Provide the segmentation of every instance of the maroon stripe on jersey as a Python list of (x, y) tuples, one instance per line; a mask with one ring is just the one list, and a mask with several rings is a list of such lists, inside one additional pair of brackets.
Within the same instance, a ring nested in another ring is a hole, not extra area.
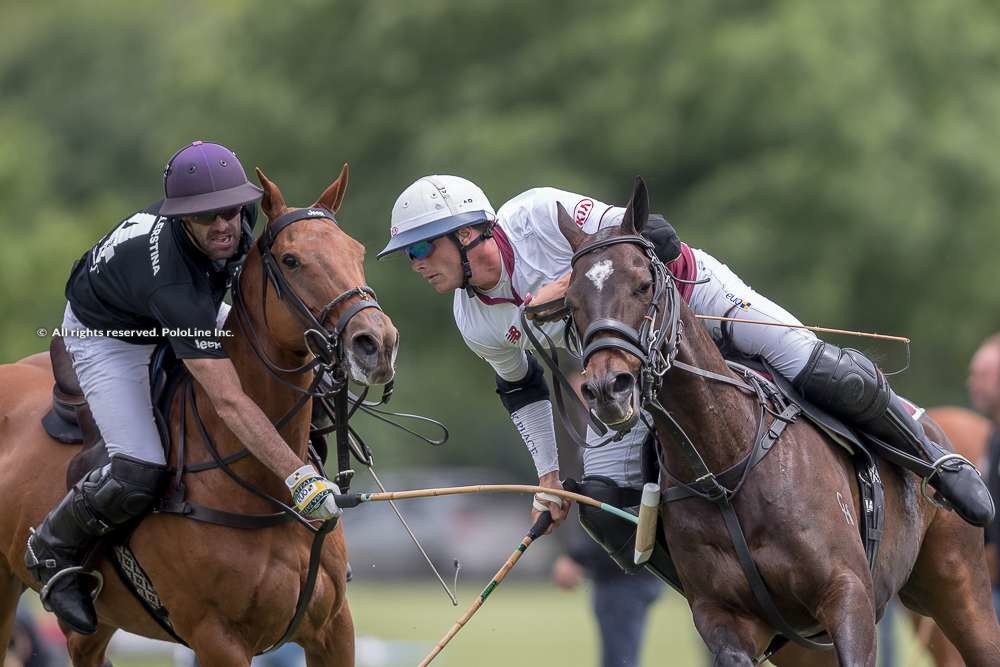
[[(673, 276), (682, 280), (696, 280), (697, 276), (697, 266), (693, 253), (687, 244), (682, 242), (680, 255), (674, 260), (667, 264), (667, 268)], [(689, 283), (679, 283), (678, 286), (682, 297), (686, 303), (689, 303), (694, 289), (694, 285)]]
[(513, 248), (503, 229), (499, 225), (495, 225), (493, 229), (493, 237), (499, 249), (504, 267), (510, 278), (510, 285), (513, 298), (499, 297), (491, 297), (483, 294), (477, 291), (476, 295), (481, 301), (487, 305), (496, 305), (506, 303), (512, 303), (518, 306), (522, 305), (522, 300), (513, 285), (513, 281), (515, 257)]

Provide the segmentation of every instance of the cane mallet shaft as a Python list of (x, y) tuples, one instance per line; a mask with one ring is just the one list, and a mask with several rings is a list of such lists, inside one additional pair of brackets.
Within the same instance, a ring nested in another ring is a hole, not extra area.
[(658, 513), (660, 498), (660, 489), (657, 483), (646, 483), (643, 488), (639, 513), (639, 520), (636, 533), (634, 559), (635, 565), (641, 565), (648, 561), (653, 551), (655, 543)]
[(546, 511), (541, 514), (519, 545), (465, 613), (451, 628), (418, 666), (425, 667), (430, 664), (433, 660), (472, 617), (485, 602), (488, 597), (507, 575), (530, 545), (539, 537), (544, 534), (552, 522), (551, 514)]

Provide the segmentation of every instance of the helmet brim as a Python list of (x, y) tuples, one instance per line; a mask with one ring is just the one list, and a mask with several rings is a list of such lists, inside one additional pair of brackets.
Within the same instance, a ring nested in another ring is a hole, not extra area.
[(247, 182), (228, 189), (184, 197), (167, 198), (163, 200), (159, 211), (159, 215), (174, 217), (188, 215), (194, 215), (247, 204), (258, 201), (262, 198), (263, 192), (261, 188)]
[(464, 227), (473, 226), (495, 220), (494, 216), (484, 210), (478, 211), (469, 211), (437, 220), (399, 233), (391, 238), (389, 242), (382, 251), (378, 253), (377, 258), (380, 259), (420, 241), (432, 240)]

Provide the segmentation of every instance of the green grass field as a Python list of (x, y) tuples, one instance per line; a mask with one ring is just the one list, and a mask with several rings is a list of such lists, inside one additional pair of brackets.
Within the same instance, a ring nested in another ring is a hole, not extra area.
[[(497, 667), (513, 665), (543, 665), (547, 667), (598, 667), (597, 629), (589, 610), (589, 590), (585, 589), (561, 593), (545, 581), (531, 583), (508, 581), (500, 586), (433, 664), (454, 667)], [(412, 585), (398, 582), (390, 584), (352, 583), (350, 598), (363, 658), (367, 647), (365, 638), (375, 637), (387, 643), (373, 646), (372, 661), (360, 662), (358, 667), (385, 667), (417, 664), (474, 600), (480, 589), (469, 586), (461, 588), (459, 608), (452, 607), (442, 591), (428, 584)], [(686, 602), (672, 591), (665, 592), (652, 611), (642, 655), (643, 666), (698, 666), (706, 664), (703, 647), (693, 627)], [(931, 663), (916, 646), (910, 628), (897, 617), (897, 667), (931, 667)], [(379, 663), (381, 647), (385, 660)]]
[[(556, 667), (599, 667), (598, 632), (590, 610), (588, 585), (572, 592), (557, 591), (548, 581), (519, 581), (515, 574), (501, 585), (435, 661), (434, 667), (506, 667), (510, 665)], [(350, 599), (358, 640), (359, 667), (412, 667), (418, 664), (482, 590), (468, 581), (459, 590), (459, 607), (452, 606), (441, 589), (429, 582), (413, 583), (402, 581), (376, 583), (354, 581), (350, 586)], [(651, 667), (700, 667), (706, 664), (704, 649), (694, 629), (686, 602), (670, 589), (656, 602), (650, 617), (640, 664)], [(928, 655), (918, 647), (908, 619), (897, 613), (894, 628), (897, 641), (896, 667), (933, 667)], [(171, 667), (169, 645), (160, 645), (156, 652), (110, 653), (116, 667)]]
[[(501, 585), (435, 661), (434, 665), (487, 667), (513, 665), (596, 665), (598, 655), (597, 629), (589, 608), (589, 590), (559, 591), (545, 581), (530, 583), (508, 581)], [(414, 665), (430, 650), (479, 594), (481, 587), (460, 587), (459, 607), (453, 607), (441, 590), (430, 585), (388, 584), (353, 584), (350, 599), (358, 637), (376, 637), (390, 642), (398, 651), (398, 661), (386, 664)], [(656, 606), (651, 616), (642, 664), (667, 664), (662, 657), (670, 656), (669, 665), (701, 665), (702, 647), (694, 631), (686, 604), (675, 594), (667, 591)]]

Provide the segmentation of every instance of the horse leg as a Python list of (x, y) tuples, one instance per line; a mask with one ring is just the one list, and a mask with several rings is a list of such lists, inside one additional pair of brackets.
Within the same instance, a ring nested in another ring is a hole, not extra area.
[(750, 667), (754, 664), (753, 659), (758, 651), (771, 635), (770, 630), (755, 617), (740, 615), (711, 602), (693, 602), (692, 613), (695, 625), (703, 640), (713, 655), (713, 667)]
[(346, 598), (340, 609), (323, 628), (324, 634), (317, 645), (304, 643), (307, 667), (355, 667), (355, 634), (352, 616)]
[(0, 565), (0, 665), (5, 664), (6, 655), (13, 629), (18, 601), (24, 589), (20, 581), (6, 569), (5, 565)]
[(250, 667), (252, 652), (248, 646), (217, 620), (207, 619), (199, 625), (190, 639), (185, 638), (196, 655), (200, 667)]
[(832, 639), (840, 665), (852, 667), (876, 667), (876, 646), (875, 613), (870, 591), (870, 586), (853, 572), (847, 571), (835, 576), (817, 608), (816, 617), (824, 627)]
[(100, 667), (105, 664), (107, 647), (117, 628), (99, 623), (96, 632), (91, 635), (84, 635), (70, 631), (66, 633), (67, 639), (67, 650), (74, 667)]
[(1000, 664), (1000, 630), (992, 603), (990, 583), (986, 569), (982, 543), (982, 530), (970, 527), (953, 514), (939, 511), (927, 531), (911, 577), (900, 593), (900, 599), (908, 606), (921, 613), (930, 615), (959, 652), (967, 665), (974, 667)]
[(930, 654), (936, 667), (964, 667), (964, 663), (958, 651), (932, 619), (914, 612), (908, 612), (916, 638), (916, 643)]

